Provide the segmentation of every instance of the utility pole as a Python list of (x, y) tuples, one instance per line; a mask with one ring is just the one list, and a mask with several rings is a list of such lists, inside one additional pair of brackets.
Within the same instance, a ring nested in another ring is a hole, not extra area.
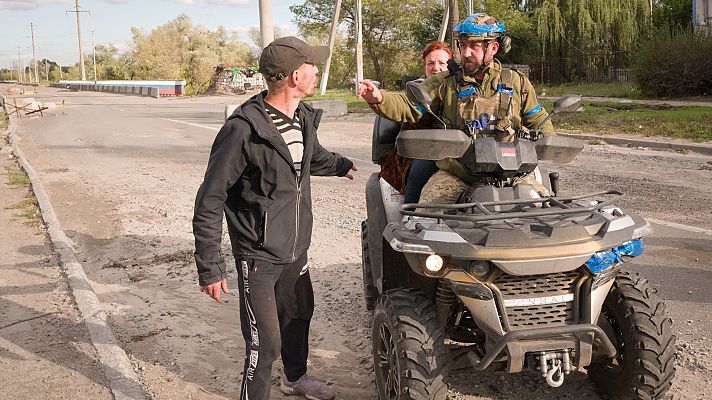
[(438, 37), (438, 41), (444, 42), (446, 37), (447, 29), (448, 31), (449, 13), (449, 1), (445, 1), (444, 4), (444, 11), (443, 16), (441, 22), (441, 26), (440, 31)]
[(45, 63), (46, 81), (47, 85), (49, 85), (49, 70), (48, 61), (49, 60), (45, 59)]
[(274, 33), (272, 13), (272, 0), (259, 0), (260, 31), (261, 33), (261, 47), (264, 48), (274, 40)]
[(34, 25), (31, 21), (30, 25), (31, 29), (32, 43), (32, 50), (33, 62), (35, 78), (35, 82), (39, 85), (39, 79), (37, 62), (35, 50), (35, 42), (34, 29)]
[(450, 42), (450, 46), (455, 54), (455, 59), (459, 61), (460, 56), (459, 51), (457, 44), (457, 39), (453, 33), (453, 29), (459, 21), (459, 8), (457, 0), (448, 0), (449, 4), (449, 17), (450, 23), (448, 28), (451, 35)]
[(326, 91), (330, 69), (330, 65), (332, 60), (333, 50), (337, 33), (337, 30), (340, 12), (341, 0), (336, 0), (334, 12), (332, 20), (332, 24), (329, 39), (329, 49), (330, 51), (322, 75), (320, 90), (320, 94), (324, 95)]
[(86, 80), (86, 73), (85, 69), (83, 52), (82, 45), (81, 33), (80, 20), (80, 13), (85, 12), (89, 13), (89, 11), (80, 10), (79, 0), (75, 0), (75, 10), (71, 11), (67, 11), (66, 13), (76, 13), (78, 39), (79, 53), (80, 62), (79, 62), (81, 70), (81, 80), (84, 81)]
[(362, 11), (362, 0), (355, 0), (356, 38), (355, 48), (356, 52), (356, 68), (355, 91), (358, 92), (359, 84), (360, 81), (363, 80), (363, 50)]
[(91, 30), (92, 35), (92, 39), (93, 55), (92, 53), (93, 61), (94, 83), (96, 84), (97, 80), (97, 75), (96, 58), (96, 54), (95, 50), (96, 50), (94, 35), (94, 27), (92, 27), (92, 32)]
[(17, 46), (18, 56), (18, 82), (22, 82), (22, 76), (24, 72), (25, 71), (21, 71), (22, 65), (20, 54), (20, 46)]

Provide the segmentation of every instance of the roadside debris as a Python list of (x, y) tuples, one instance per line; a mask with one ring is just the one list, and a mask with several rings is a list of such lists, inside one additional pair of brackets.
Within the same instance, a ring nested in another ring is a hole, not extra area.
[(6, 105), (10, 108), (8, 110), (11, 114), (13, 113), (19, 118), (23, 115), (32, 115), (38, 113), (42, 116), (44, 116), (43, 111), (60, 108), (64, 108), (65, 102), (63, 99), (61, 104), (57, 104), (54, 102), (39, 102), (30, 96), (29, 98), (13, 98), (11, 103), (8, 101)]

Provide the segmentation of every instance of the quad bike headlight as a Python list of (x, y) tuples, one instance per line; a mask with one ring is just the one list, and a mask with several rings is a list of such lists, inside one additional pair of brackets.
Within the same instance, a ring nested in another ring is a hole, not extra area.
[(425, 265), (427, 271), (433, 273), (437, 273), (441, 271), (443, 267), (444, 263), (443, 259), (439, 255), (433, 254), (426, 258)]
[(491, 269), (489, 262), (484, 260), (473, 260), (469, 265), (468, 271), (473, 275), (479, 278), (485, 277), (489, 273)]

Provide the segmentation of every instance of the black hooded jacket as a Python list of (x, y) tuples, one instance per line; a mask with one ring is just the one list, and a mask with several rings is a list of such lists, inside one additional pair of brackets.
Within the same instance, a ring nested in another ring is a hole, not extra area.
[(236, 258), (245, 257), (262, 259), (276, 264), (292, 262), (305, 252), (310, 244), (313, 218), (311, 207), (310, 175), (329, 176), (345, 176), (353, 166), (352, 162), (338, 154), (329, 152), (319, 144), (316, 133), (322, 113), (301, 102), (298, 107), (304, 138), (304, 151), (299, 180), (287, 145), (265, 111), (264, 102), (265, 91), (248, 100), (234, 112), (218, 133), (212, 147), (205, 175), (196, 197), (193, 224), (195, 240), (195, 256), (200, 285), (208, 285), (226, 278), (226, 265), (220, 252), (222, 233), (222, 220), (225, 213), (233, 252)]

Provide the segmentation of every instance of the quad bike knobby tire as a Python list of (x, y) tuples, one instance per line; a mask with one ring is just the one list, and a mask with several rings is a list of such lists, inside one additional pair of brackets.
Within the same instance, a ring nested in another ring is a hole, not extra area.
[(447, 367), (449, 355), (444, 343), (444, 333), (438, 324), (436, 311), (432, 301), (421, 292), (414, 289), (393, 289), (382, 294), (375, 306), (372, 336), (373, 343), (374, 365), (378, 395), (380, 400), (445, 400), (447, 393)]
[(619, 353), (615, 358), (597, 362), (589, 367), (589, 376), (606, 398), (626, 400), (661, 399), (670, 387), (675, 371), (675, 337), (672, 333), (672, 320), (665, 314), (665, 305), (659, 298), (645, 277), (639, 274), (623, 272), (618, 275), (610, 292), (605, 300), (598, 323), (609, 336)]
[(361, 225), (362, 231), (361, 237), (362, 249), (362, 263), (363, 283), (366, 306), (368, 310), (373, 310), (375, 306), (375, 302), (379, 295), (374, 282), (372, 270), (369, 240), (368, 226), (367, 221), (362, 221)]

